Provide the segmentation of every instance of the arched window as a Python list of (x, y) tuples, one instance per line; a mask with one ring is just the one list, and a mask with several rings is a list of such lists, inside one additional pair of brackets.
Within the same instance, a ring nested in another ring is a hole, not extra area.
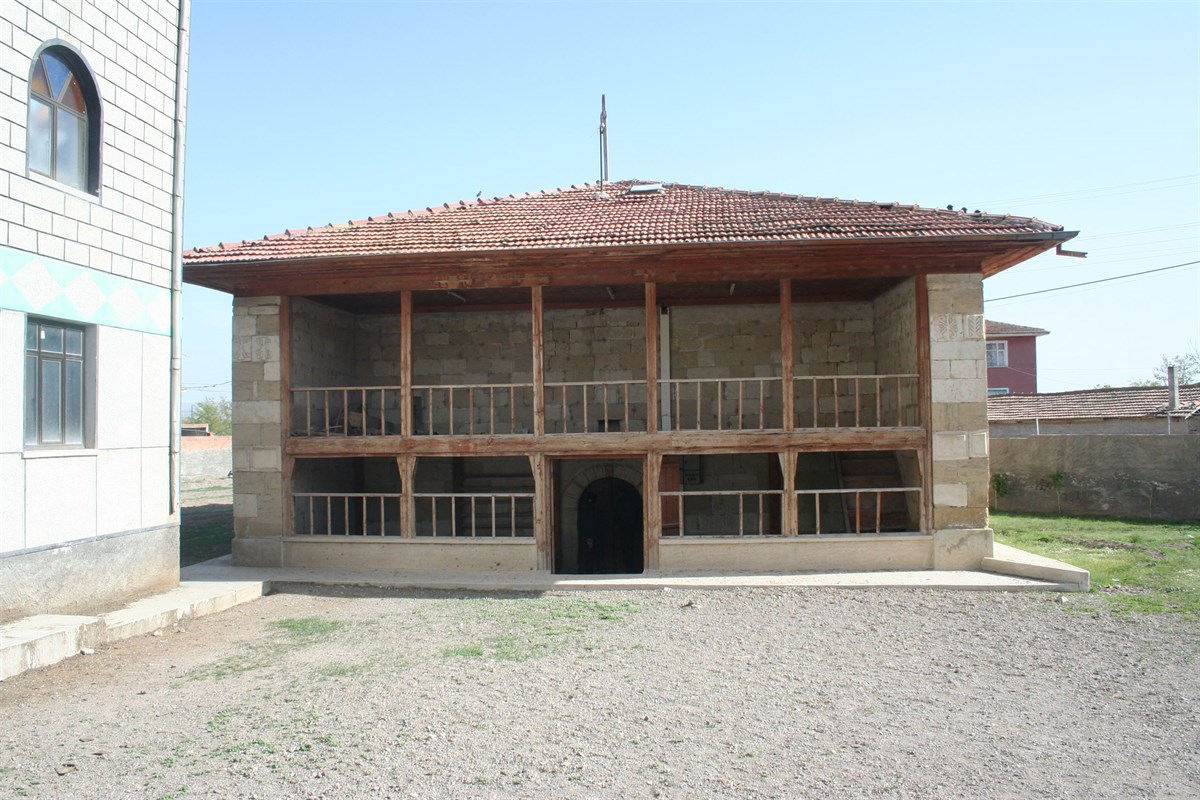
[(99, 102), (94, 81), (80, 57), (63, 46), (52, 46), (44, 49), (35, 60), (30, 78), (27, 161), (29, 170), (81, 190), (97, 193), (99, 185)]

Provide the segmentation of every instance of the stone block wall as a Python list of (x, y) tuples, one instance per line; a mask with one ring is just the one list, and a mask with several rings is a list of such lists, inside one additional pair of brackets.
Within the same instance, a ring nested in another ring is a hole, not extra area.
[[(303, 298), (295, 298), (291, 301), (292, 385), (298, 387), (356, 385), (359, 372), (356, 365), (357, 348), (356, 341), (357, 318), (353, 314)], [(238, 318), (235, 314), (235, 326), (240, 318), (243, 328), (256, 324), (256, 318), (249, 316)], [(240, 331), (235, 327), (234, 334), (239, 335)]]
[(989, 468), (985, 346), (981, 276), (976, 275), (931, 275), (927, 280), (930, 326), (933, 528), (987, 528), (988, 522)]
[(907, 279), (896, 287), (882, 294), (872, 301), (876, 342), (875, 363), (879, 372), (886, 374), (913, 374), (917, 372), (916, 316), (915, 280)]
[(284, 532), (284, 516), (282, 504), (282, 416), (280, 368), (280, 331), (281, 297), (234, 298), (233, 367), (234, 371), (233, 400), (234, 523), (235, 529), (234, 556), (238, 564), (277, 565), (280, 559), (279, 538)]

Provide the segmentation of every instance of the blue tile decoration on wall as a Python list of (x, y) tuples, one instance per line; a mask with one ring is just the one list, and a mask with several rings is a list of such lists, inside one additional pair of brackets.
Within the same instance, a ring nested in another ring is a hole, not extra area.
[(171, 328), (170, 290), (164, 288), (6, 247), (0, 245), (0, 307), (29, 313), (79, 322), (120, 328), (169, 336)]

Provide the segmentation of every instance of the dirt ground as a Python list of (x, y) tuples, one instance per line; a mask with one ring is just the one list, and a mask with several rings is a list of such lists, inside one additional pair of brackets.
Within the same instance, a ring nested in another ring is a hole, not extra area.
[(1167, 616), (1118, 616), (1088, 609), (1087, 596), (916, 591), (807, 590), (604, 592), (537, 596), (418, 594), (383, 597), (277, 595), (0, 683), (0, 797), (163, 798), (663, 797), (1144, 798), (1200, 797), (1200, 625)]

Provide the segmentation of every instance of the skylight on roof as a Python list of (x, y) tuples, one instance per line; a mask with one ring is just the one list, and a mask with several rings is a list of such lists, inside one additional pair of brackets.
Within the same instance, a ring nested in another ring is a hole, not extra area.
[(650, 183), (646, 184), (636, 184), (632, 185), (628, 188), (627, 193), (632, 194), (645, 194), (660, 193), (663, 187), (661, 183)]

